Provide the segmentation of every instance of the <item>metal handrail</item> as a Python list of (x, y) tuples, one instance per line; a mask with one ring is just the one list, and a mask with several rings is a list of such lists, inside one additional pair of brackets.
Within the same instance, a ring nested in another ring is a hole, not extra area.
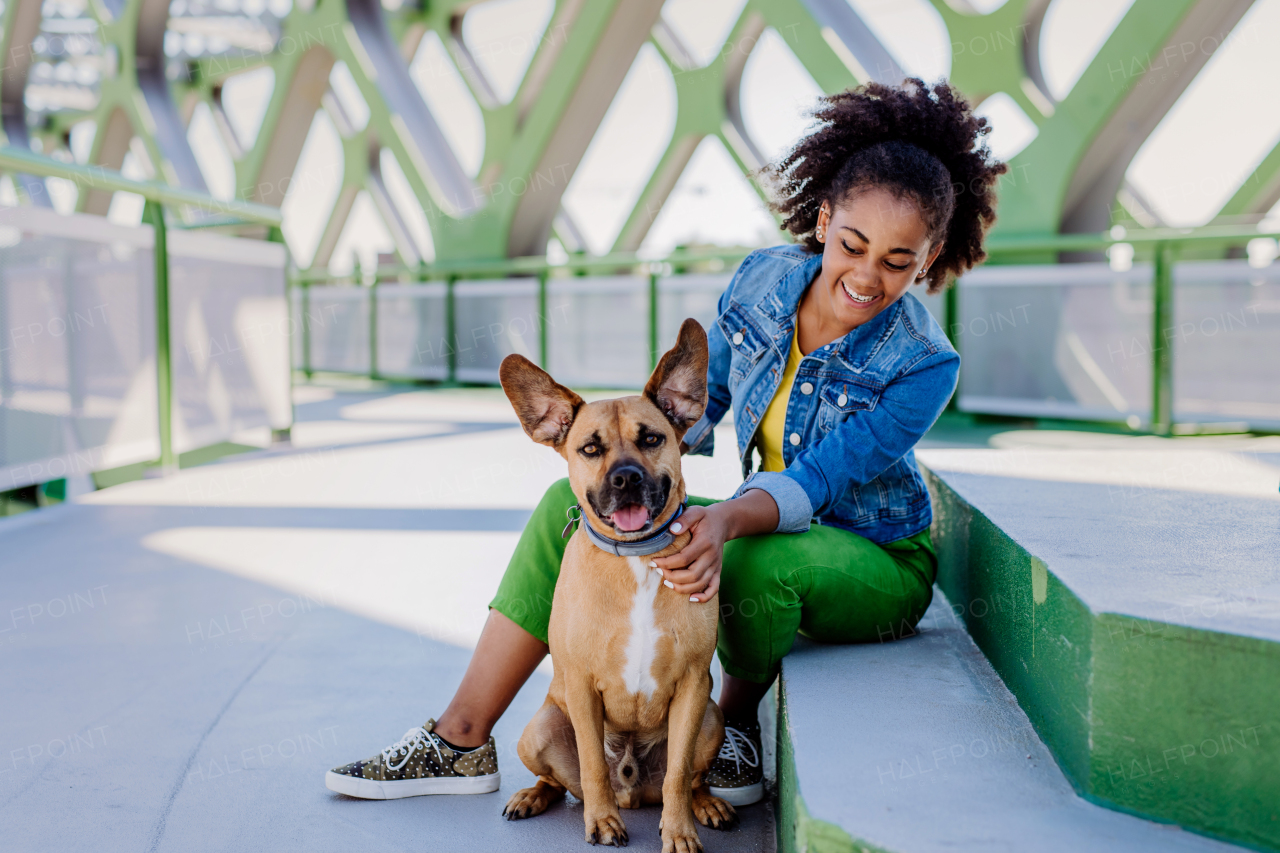
[[(94, 190), (131, 192), (157, 204), (194, 207), (235, 217), (245, 223), (279, 226), (282, 221), (281, 211), (277, 208), (255, 203), (236, 200), (219, 200), (206, 193), (172, 186), (152, 181), (138, 181), (127, 178), (119, 172), (99, 166), (64, 162), (11, 145), (0, 146), (0, 171), (23, 173), (36, 176), (60, 178), (71, 181), (83, 189)], [(218, 224), (239, 224), (231, 221)]]
[(1210, 246), (1220, 245), (1227, 246), (1239, 245), (1258, 238), (1280, 238), (1280, 231), (1210, 225), (1191, 228), (1116, 229), (1115, 233), (1105, 232), (1099, 234), (1017, 235), (998, 236), (986, 242), (985, 247), (989, 257), (1020, 254), (1098, 251), (1117, 244), (1132, 244), (1148, 246), (1159, 244)]
[[(613, 272), (627, 268), (645, 271), (664, 265), (678, 267), (720, 260), (726, 264), (743, 260), (753, 249), (746, 246), (731, 249), (677, 250), (663, 257), (643, 256), (633, 252), (620, 252), (597, 256), (573, 255), (561, 262), (551, 262), (544, 255), (499, 259), (439, 261), (416, 266), (381, 265), (368, 272), (371, 279), (379, 281), (403, 278), (415, 281), (551, 274), (558, 270), (566, 273)], [(1011, 235), (989, 239), (985, 246), (989, 261), (998, 261), (1010, 256), (1099, 251), (1117, 244), (1138, 245), (1153, 251), (1160, 245), (1211, 247), (1240, 245), (1257, 238), (1280, 239), (1280, 230), (1262, 230), (1229, 226), (1203, 226), (1196, 228), (1164, 228), (1094, 233), (1047, 235)], [(292, 271), (291, 280), (298, 284), (351, 281), (364, 278), (363, 271), (335, 273), (327, 269), (301, 269)]]
[[(601, 272), (612, 273), (625, 268), (649, 269), (656, 266), (669, 265), (674, 267), (718, 261), (728, 264), (740, 261), (754, 250), (748, 246), (729, 249), (703, 250), (678, 250), (660, 258), (644, 256), (634, 253), (614, 253), (598, 256), (572, 255), (562, 262), (551, 262), (544, 256), (530, 256), (502, 259), (441, 261), (417, 266), (395, 265), (381, 265), (370, 271), (374, 279), (383, 280), (406, 277), (416, 281), (441, 280), (450, 278), (495, 277), (524, 274), (529, 275), (547, 274), (557, 270), (576, 273)], [(362, 272), (334, 273), (326, 269), (299, 269), (292, 273), (292, 280), (299, 284), (344, 281), (360, 277)]]

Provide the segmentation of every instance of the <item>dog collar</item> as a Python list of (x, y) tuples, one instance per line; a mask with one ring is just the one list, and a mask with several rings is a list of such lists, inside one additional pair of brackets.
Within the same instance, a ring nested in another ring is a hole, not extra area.
[[(668, 529), (683, 513), (687, 506), (687, 500), (681, 502), (675, 513), (658, 529), (643, 539), (623, 541), (611, 539), (598, 532), (588, 522), (581, 525), (587, 532), (589, 541), (597, 547), (606, 552), (621, 557), (635, 557), (651, 555), (668, 547), (676, 537)], [(562, 538), (568, 535), (571, 528), (582, 519), (581, 507), (578, 503), (567, 509), (566, 515), (569, 521), (562, 532)]]

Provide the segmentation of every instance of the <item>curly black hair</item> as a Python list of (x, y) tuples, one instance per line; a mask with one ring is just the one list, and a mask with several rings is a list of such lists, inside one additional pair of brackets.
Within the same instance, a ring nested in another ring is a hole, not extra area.
[(812, 115), (821, 125), (776, 163), (766, 165), (757, 173), (773, 186), (772, 209), (785, 218), (780, 228), (790, 232), (815, 255), (824, 249), (814, 235), (820, 207), (825, 200), (833, 207), (872, 187), (883, 188), (915, 204), (924, 217), (934, 243), (941, 240), (944, 246), (927, 273), (929, 293), (941, 292), (955, 277), (986, 258), (982, 239), (995, 219), (996, 184), (1008, 165), (993, 159), (985, 139), (992, 129), (985, 118), (974, 116), (966, 99), (945, 81), (929, 86), (917, 78), (907, 78), (899, 88), (874, 82), (821, 98)]

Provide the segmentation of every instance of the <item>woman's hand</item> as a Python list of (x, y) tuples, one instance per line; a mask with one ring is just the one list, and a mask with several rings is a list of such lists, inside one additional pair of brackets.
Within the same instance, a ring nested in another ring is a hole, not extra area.
[(651, 566), (661, 571), (665, 583), (676, 592), (690, 595), (690, 600), (696, 603), (708, 602), (719, 590), (724, 542), (745, 536), (776, 531), (779, 519), (777, 504), (767, 492), (761, 489), (750, 489), (739, 497), (706, 506), (690, 506), (670, 529), (675, 534), (689, 529), (693, 537), (680, 552), (651, 561)]
[(707, 506), (689, 506), (671, 529), (675, 534), (689, 529), (693, 537), (680, 552), (651, 561), (651, 565), (661, 571), (666, 585), (680, 594), (690, 594), (690, 600), (699, 603), (710, 600), (718, 590), (725, 542), (731, 537), (727, 506), (731, 501)]

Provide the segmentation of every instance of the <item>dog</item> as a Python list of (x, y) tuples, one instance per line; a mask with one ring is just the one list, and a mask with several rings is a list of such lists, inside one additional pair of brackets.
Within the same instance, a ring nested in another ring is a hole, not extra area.
[(523, 732), (517, 752), (538, 782), (512, 795), (503, 813), (510, 820), (536, 816), (569, 791), (583, 802), (587, 842), (624, 847), (629, 839), (619, 809), (662, 803), (661, 832), (664, 853), (694, 853), (702, 850), (695, 821), (716, 829), (729, 829), (738, 822), (733, 806), (711, 794), (704, 777), (724, 738), (723, 715), (711, 698), (710, 664), (716, 645), (718, 594), (701, 604), (666, 587), (648, 560), (677, 552), (691, 540), (688, 530), (673, 535), (668, 526), (682, 513), (687, 498), (681, 472), (680, 440), (706, 409), (707, 334), (695, 320), (686, 319), (674, 347), (663, 356), (640, 395), (588, 403), (521, 355), (507, 355), (500, 367), (500, 381), (528, 436), (565, 456), (581, 517), (565, 552), (553, 599), (548, 635), (554, 675), (545, 702)]

